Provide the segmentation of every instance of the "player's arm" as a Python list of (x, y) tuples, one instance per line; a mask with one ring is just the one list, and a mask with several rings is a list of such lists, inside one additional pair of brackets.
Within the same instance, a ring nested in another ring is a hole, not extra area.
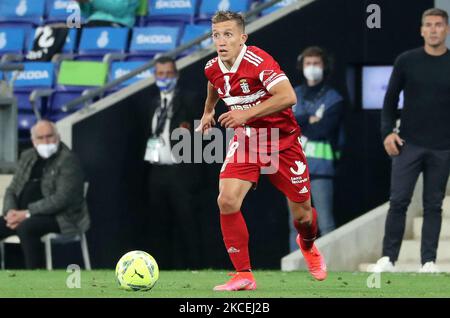
[(272, 87), (268, 92), (273, 96), (268, 99), (255, 107), (253, 107), (248, 110), (248, 114), (249, 118), (246, 120), (262, 117), (276, 113), (281, 111), (296, 104), (297, 100), (295, 92), (292, 86), (288, 80), (283, 80)]
[(215, 125), (214, 115), (216, 114), (214, 109), (219, 99), (219, 96), (213, 85), (208, 81), (207, 88), (207, 97), (205, 102), (204, 111), (200, 124), (195, 131), (203, 132), (208, 131), (211, 127)]
[(288, 80), (283, 80), (271, 87), (269, 92), (272, 96), (268, 99), (254, 107), (247, 110), (235, 110), (222, 114), (218, 119), (222, 126), (229, 128), (234, 128), (243, 125), (249, 120), (273, 114), (281, 111), (296, 104), (297, 100), (295, 92), (292, 86)]

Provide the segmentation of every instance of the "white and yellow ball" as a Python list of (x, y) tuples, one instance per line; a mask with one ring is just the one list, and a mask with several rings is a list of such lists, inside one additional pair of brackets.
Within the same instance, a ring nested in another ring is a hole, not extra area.
[(137, 251), (130, 251), (121, 257), (116, 266), (116, 277), (120, 287), (127, 290), (142, 291), (151, 290), (159, 278), (159, 269), (156, 260), (149, 254), (143, 251), (135, 250)]

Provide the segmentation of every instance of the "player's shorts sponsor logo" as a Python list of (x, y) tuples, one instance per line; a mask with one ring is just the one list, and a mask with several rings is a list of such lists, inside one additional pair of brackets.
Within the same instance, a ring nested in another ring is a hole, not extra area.
[(290, 167), (290, 171), (294, 174), (297, 175), (301, 175), (305, 172), (306, 168), (306, 165), (301, 161), (295, 161), (296, 166), (296, 170), (292, 167)]
[(298, 177), (291, 177), (291, 180), (292, 184), (298, 184), (303, 183), (308, 181), (308, 178), (303, 178), (300, 176)]

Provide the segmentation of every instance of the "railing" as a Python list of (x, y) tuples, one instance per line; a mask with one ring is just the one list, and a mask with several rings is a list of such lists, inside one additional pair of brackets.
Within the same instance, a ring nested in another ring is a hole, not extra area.
[[(94, 89), (87, 94), (71, 101), (62, 106), (61, 109), (66, 112), (67, 112), (74, 108), (78, 105), (86, 102), (100, 96), (105, 92), (116, 86), (149, 69), (154, 66), (155, 62), (155, 58), (147, 63), (124, 75), (112, 81), (101, 87)], [(185, 44), (181, 45), (174, 49), (159, 56), (166, 56), (174, 58), (181, 53), (190, 48), (201, 43), (203, 41), (211, 36), (211, 32), (208, 32), (207, 34), (200, 36), (193, 40)], [(253, 9), (245, 13), (244, 16), (246, 18), (254, 17), (267, 8), (268, 8), (281, 1), (282, 0), (272, 0), (265, 3), (259, 5)]]

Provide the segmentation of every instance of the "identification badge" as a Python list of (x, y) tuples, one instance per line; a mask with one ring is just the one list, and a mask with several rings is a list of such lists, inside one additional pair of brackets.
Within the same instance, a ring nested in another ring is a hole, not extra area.
[(151, 163), (155, 163), (159, 162), (160, 158), (160, 150), (163, 146), (163, 140), (160, 139), (162, 138), (158, 138), (150, 137), (147, 142), (147, 146), (145, 155), (144, 160), (148, 161)]

